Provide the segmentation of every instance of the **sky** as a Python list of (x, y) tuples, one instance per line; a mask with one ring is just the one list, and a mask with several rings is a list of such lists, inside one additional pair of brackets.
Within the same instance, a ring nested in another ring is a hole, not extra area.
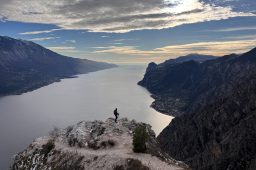
[(5, 36), (32, 41), (58, 53), (68, 56), (103, 61), (120, 64), (135, 63), (148, 63), (153, 61), (158, 63), (168, 59), (193, 53), (221, 56), (232, 53), (242, 53), (256, 47), (256, 0), (53, 0), (49, 1), (37, 0), (0, 0), (0, 35)]

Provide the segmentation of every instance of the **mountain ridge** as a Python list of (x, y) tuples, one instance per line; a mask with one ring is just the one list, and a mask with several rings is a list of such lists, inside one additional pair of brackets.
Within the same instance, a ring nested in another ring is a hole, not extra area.
[(200, 63), (205, 61), (212, 60), (218, 58), (217, 56), (209, 55), (205, 55), (196, 53), (193, 53), (183, 56), (178, 57), (174, 59), (170, 59), (163, 62), (164, 63), (159, 64), (160, 66), (163, 65), (178, 63), (181, 63), (193, 60), (193, 61), (200, 62)]
[[(198, 72), (202, 72), (198, 68), (201, 63), (208, 62), (218, 59), (218, 58), (214, 56), (204, 55), (199, 55), (191, 54), (193, 55), (182, 56), (175, 59), (171, 59), (164, 62), (160, 64), (150, 63), (142, 80), (138, 82), (138, 85), (145, 87), (151, 92), (152, 96), (155, 100), (151, 106), (155, 109), (163, 113), (172, 115), (176, 116), (181, 115), (185, 112), (182, 110), (184, 106), (184, 101), (187, 94), (184, 94), (184, 99), (177, 99), (177, 96), (170, 96), (169, 95), (167, 99), (165, 94), (173, 93), (165, 87), (169, 88), (169, 84), (173, 82), (173, 92), (177, 93), (180, 86), (177, 84), (183, 81), (184, 86), (188, 86), (190, 77), (187, 75)], [(168, 101), (168, 104), (166, 106), (164, 100)], [(178, 69), (180, 74), (176, 74)], [(176, 110), (180, 107), (180, 109)], [(171, 77), (172, 79), (168, 78)]]
[[(256, 138), (256, 102), (256, 48), (240, 55), (231, 54), (212, 60), (201, 63), (191, 62), (187, 62), (166, 68), (167, 72), (165, 76), (160, 75), (164, 73), (156, 69), (150, 73), (155, 75), (150, 81), (156, 84), (146, 84), (146, 86), (158, 98), (155, 103), (166, 109), (171, 108), (169, 114), (176, 110), (177, 112), (176, 117), (160, 134), (157, 138), (162, 148), (168, 152), (170, 156), (183, 161), (196, 170), (217, 170), (224, 169), (235, 170), (239, 169), (248, 170), (252, 170), (256, 168), (256, 152), (255, 148)], [(168, 81), (170, 80), (177, 80), (176, 82)], [(160, 77), (159, 79), (153, 79)], [(180, 114), (182, 110), (183, 114)]]
[(14, 38), (0, 36), (0, 96), (12, 94), (19, 94), (33, 90), (38, 88), (52, 83), (58, 81), (63, 78), (68, 78), (78, 74), (88, 73), (94, 71), (111, 68), (117, 65), (100, 62), (97, 62), (85, 59), (81, 59), (64, 56), (43, 47), (35, 43), (30, 41), (13, 39)]

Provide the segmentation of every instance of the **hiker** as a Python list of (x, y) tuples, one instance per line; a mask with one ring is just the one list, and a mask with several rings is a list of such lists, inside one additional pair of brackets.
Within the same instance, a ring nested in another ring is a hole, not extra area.
[(117, 111), (117, 107), (114, 111), (115, 119), (116, 124), (117, 122), (117, 121), (119, 114)]

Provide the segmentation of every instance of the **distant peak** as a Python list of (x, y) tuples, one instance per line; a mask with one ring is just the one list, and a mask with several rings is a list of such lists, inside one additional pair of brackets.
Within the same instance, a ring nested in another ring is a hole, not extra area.
[(150, 64), (149, 62), (146, 72), (154, 70), (157, 66), (157, 64), (153, 62), (151, 62)]

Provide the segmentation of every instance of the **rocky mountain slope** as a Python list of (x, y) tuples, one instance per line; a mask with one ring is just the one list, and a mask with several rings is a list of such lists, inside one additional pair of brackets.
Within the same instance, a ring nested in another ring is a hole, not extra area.
[(188, 164), (194, 169), (199, 170), (220, 170), (224, 169), (233, 170), (249, 170), (256, 169), (256, 78), (256, 48), (244, 54), (225, 56), (217, 59), (200, 63), (190, 61), (166, 68), (164, 72), (156, 70), (152, 71), (151, 75), (159, 75), (155, 82), (153, 78), (147, 82), (151, 85), (146, 85), (153, 93), (160, 96), (159, 103), (163, 102), (162, 107), (166, 106), (170, 114), (175, 110), (180, 114), (184, 114), (175, 118), (160, 134), (157, 138), (161, 145), (162, 149), (166, 150), (171, 156)]
[(140, 123), (135, 122), (134, 120), (130, 121), (125, 118), (119, 120), (116, 124), (113, 118), (108, 118), (105, 122), (99, 121), (87, 122), (83, 121), (74, 126), (70, 126), (64, 129), (56, 129), (51, 132), (49, 136), (36, 139), (26, 150), (20, 153), (15, 156), (13, 165), (10, 168), (14, 170), (29, 169), (45, 170), (54, 169), (71, 170), (69, 169), (86, 170), (134, 170), (180, 170), (185, 169), (188, 167), (181, 162), (176, 161), (172, 159), (161, 150), (157, 141), (156, 141), (154, 132), (151, 130), (150, 125), (145, 124), (147, 132), (149, 136), (147, 144), (147, 153), (134, 153), (132, 149), (132, 135), (134, 130)]
[(195, 61), (201, 63), (205, 61), (212, 60), (218, 58), (215, 56), (210, 55), (194, 54), (189, 54), (187, 55), (178, 57), (174, 59), (170, 59), (165, 61), (165, 62), (159, 64), (159, 66), (165, 66), (174, 64), (181, 63), (189, 61)]
[(84, 59), (80, 59), (63, 56), (49, 50), (39, 45), (29, 41), (13, 39), (14, 38), (0, 36), (0, 95), (17, 94), (23, 93), (51, 83), (59, 80), (63, 78), (70, 77), (79, 74), (110, 68), (116, 65), (106, 63), (96, 62)]
[(164, 62), (158, 65), (154, 63), (149, 64), (143, 79), (138, 84), (146, 88), (152, 93), (152, 97), (156, 100), (152, 103), (152, 107), (161, 112), (164, 113), (176, 116), (183, 114), (186, 110), (190, 109), (188, 103), (190, 99), (194, 97), (192, 93), (194, 92), (198, 94), (199, 93), (194, 91), (199, 79), (198, 79), (204, 71), (199, 69), (199, 66), (202, 62), (217, 59), (213, 56), (194, 54), (180, 57), (176, 59), (171, 59)]

